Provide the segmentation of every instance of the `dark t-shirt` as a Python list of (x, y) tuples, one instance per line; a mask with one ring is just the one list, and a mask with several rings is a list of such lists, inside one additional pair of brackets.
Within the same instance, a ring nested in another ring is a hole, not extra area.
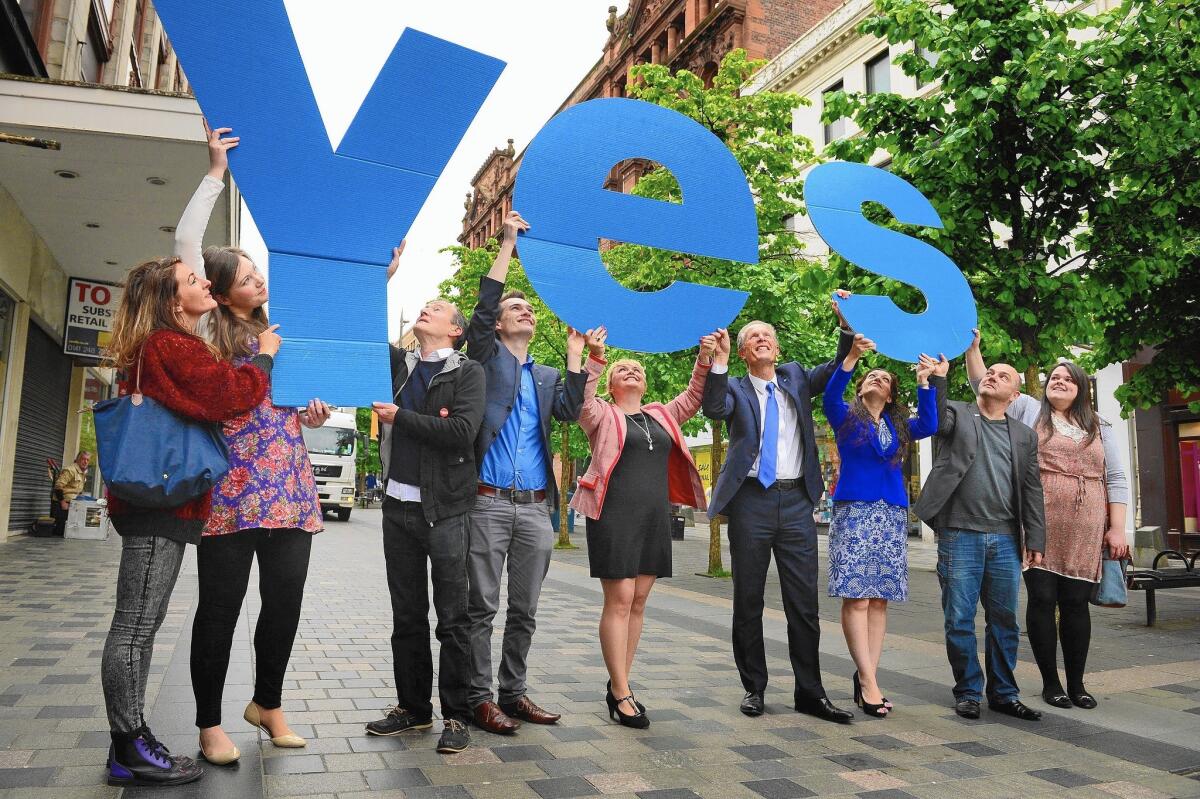
[(1012, 453), (1007, 419), (993, 420), (980, 416), (981, 436), (975, 460), (962, 479), (955, 494), (954, 501), (957, 517), (971, 519), (970, 529), (980, 532), (1004, 532), (1016, 534), (1019, 530), (1017, 519), (1016, 500), (1012, 477)]
[[(388, 478), (407, 485), (420, 486), (420, 443), (413, 439), (397, 428), (393, 428)], [(399, 400), (399, 407), (422, 414), (430, 382), (443, 368), (445, 360), (427, 361), (422, 360), (418, 362), (401, 390)]]

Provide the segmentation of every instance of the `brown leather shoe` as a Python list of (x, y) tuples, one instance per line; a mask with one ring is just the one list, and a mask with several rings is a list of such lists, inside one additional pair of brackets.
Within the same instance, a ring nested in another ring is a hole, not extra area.
[(474, 708), (473, 715), (475, 724), (486, 731), (500, 735), (509, 735), (515, 733), (520, 724), (511, 718), (494, 702), (488, 701)]
[(522, 696), (515, 704), (502, 707), (503, 712), (510, 717), (524, 720), (532, 723), (545, 725), (554, 724), (559, 721), (561, 715), (548, 712), (536, 705), (526, 696)]

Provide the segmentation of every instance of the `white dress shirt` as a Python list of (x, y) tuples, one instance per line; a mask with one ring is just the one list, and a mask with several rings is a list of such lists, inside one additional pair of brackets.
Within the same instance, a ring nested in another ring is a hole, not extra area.
[[(779, 387), (777, 379), (767, 381), (750, 374), (749, 378), (757, 396), (759, 407), (760, 428), (765, 424), (767, 400), (768, 396), (767, 387), (769, 383), (775, 386), (774, 393), (778, 408), (778, 435), (776, 453), (776, 480), (795, 480), (801, 475), (802, 457), (797, 410), (790, 396)], [(759, 459), (757, 456), (747, 476), (754, 479), (758, 475)], [(760, 453), (762, 448), (761, 437), (765, 432), (760, 429)]]
[[(388, 496), (403, 502), (421, 502), (421, 492), (419, 486), (399, 482), (389, 478), (386, 487), (386, 492)], [(444, 361), (454, 352), (453, 348), (442, 348), (427, 355), (422, 353), (419, 360), (426, 362), (437, 361)]]

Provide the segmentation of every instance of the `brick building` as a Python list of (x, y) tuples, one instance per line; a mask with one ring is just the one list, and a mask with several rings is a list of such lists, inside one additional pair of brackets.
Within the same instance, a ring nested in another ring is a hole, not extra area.
[[(614, 5), (606, 22), (610, 34), (600, 58), (558, 110), (590, 99), (625, 96), (629, 68), (640, 63), (665, 64), (673, 70), (686, 69), (711, 82), (723, 57), (733, 49), (744, 48), (751, 58), (773, 58), (840, 4), (842, 0), (631, 0), (626, 12), (619, 16)], [(498, 234), (505, 213), (511, 209), (512, 184), (520, 161), (510, 138), (506, 147), (494, 149), (472, 179), (472, 191), (467, 195), (460, 243), (476, 248)], [(612, 172), (610, 187), (628, 191), (645, 170), (644, 163), (626, 162)]]

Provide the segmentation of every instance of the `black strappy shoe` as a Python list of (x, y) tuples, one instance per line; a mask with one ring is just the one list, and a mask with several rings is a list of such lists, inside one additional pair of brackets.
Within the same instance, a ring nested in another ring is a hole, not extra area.
[(643, 710), (638, 710), (635, 714), (627, 715), (621, 711), (620, 706), (622, 702), (628, 701), (636, 707), (637, 703), (632, 694), (621, 699), (616, 699), (610, 692), (606, 697), (610, 718), (624, 726), (636, 729), (645, 729), (649, 727), (650, 722)]

